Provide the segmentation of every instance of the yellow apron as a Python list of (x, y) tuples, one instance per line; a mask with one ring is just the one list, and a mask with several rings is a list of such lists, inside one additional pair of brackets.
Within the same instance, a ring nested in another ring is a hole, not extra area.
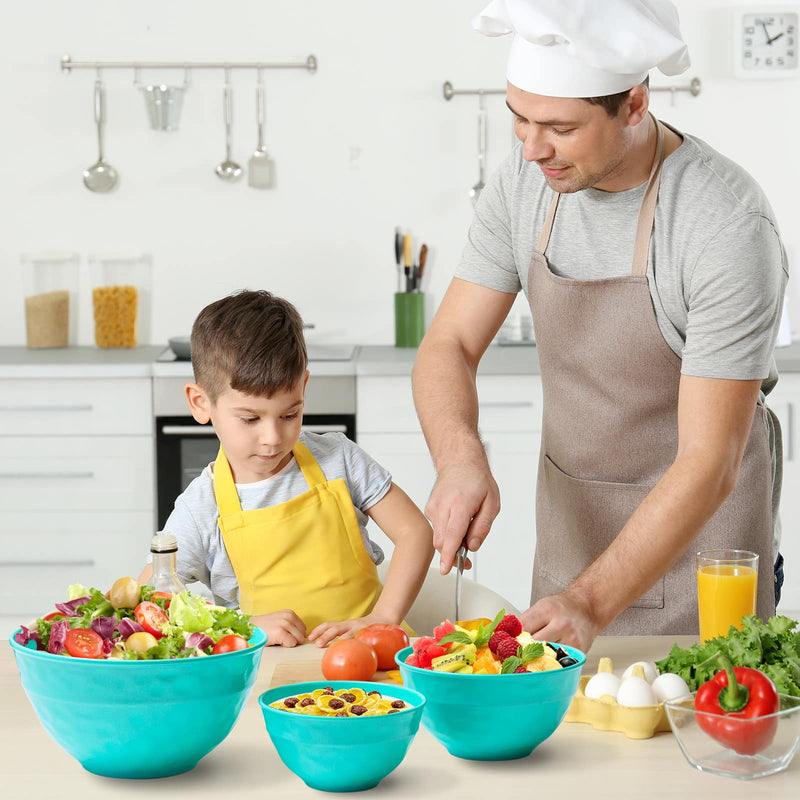
[(290, 608), (301, 618), (309, 632), (321, 623), (362, 617), (372, 610), (382, 589), (375, 566), (364, 546), (351, 497), (343, 479), (328, 481), (308, 448), (298, 441), (293, 450), (294, 456), (309, 486), (309, 490), (281, 504), (243, 512), (227, 459), (221, 447), (214, 466), (214, 486), (219, 515), (218, 522), (225, 546), (239, 584), (240, 608), (246, 614), (257, 615)]

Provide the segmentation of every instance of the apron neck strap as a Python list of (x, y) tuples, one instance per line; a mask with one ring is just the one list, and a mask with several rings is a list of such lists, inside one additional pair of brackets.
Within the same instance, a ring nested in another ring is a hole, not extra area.
[(220, 516), (225, 516), (242, 511), (241, 505), (229, 463), (222, 447), (220, 446), (216, 460), (214, 464), (213, 477), (215, 496)]
[[(648, 179), (648, 183), (641, 203), (635, 241), (631, 275), (643, 276), (646, 274), (649, 245), (653, 224), (664, 155), (664, 127), (651, 113), (650, 115), (656, 125), (657, 137), (656, 151)], [(548, 245), (558, 204), (561, 194), (556, 192), (553, 196), (542, 228), (537, 246), (537, 251), (544, 254)]]
[(298, 441), (293, 448), (293, 453), (298, 465), (302, 472), (310, 488), (326, 482), (326, 478), (324, 474), (307, 446)]

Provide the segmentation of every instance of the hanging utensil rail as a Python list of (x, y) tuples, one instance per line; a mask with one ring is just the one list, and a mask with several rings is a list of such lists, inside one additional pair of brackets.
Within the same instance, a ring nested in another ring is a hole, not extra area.
[(506, 94), (506, 89), (481, 89), (455, 90), (451, 82), (447, 80), (443, 85), (443, 90), (444, 98), (449, 101), (455, 95), (473, 95)]
[(123, 61), (73, 61), (68, 54), (61, 57), (61, 71), (68, 74), (74, 69), (130, 69), (134, 70), (145, 69), (253, 69), (257, 70), (268, 69), (305, 69), (312, 73), (317, 71), (317, 58), (310, 54), (304, 62), (215, 62)]

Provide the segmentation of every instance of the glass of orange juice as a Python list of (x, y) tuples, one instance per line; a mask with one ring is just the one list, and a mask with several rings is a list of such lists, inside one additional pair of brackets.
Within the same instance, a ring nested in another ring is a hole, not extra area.
[(743, 616), (756, 613), (758, 564), (759, 556), (751, 551), (727, 549), (699, 551), (696, 556), (699, 621), (699, 632), (701, 642), (727, 634), (731, 625), (740, 628)]

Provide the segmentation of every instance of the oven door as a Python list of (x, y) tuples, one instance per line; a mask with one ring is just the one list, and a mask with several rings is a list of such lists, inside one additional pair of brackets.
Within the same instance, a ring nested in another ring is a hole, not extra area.
[[(219, 443), (211, 424), (201, 425), (190, 416), (158, 416), (156, 421), (157, 496), (158, 510), (158, 529), (162, 530), (174, 506), (175, 500), (202, 471), (207, 465), (215, 460), (219, 447)], [(355, 414), (336, 413), (332, 414), (304, 414), (302, 430), (317, 433), (342, 432), (355, 442)]]

